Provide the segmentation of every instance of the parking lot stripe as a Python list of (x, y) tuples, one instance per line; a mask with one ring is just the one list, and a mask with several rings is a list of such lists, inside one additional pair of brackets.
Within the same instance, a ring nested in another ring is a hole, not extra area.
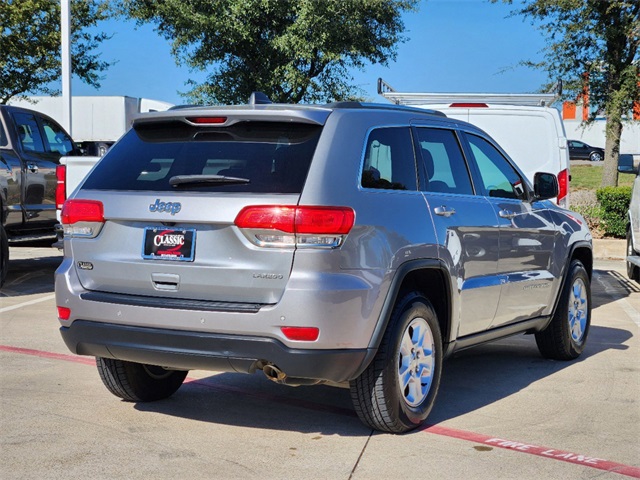
[[(628, 477), (640, 479), (640, 467), (628, 465), (567, 451), (541, 446), (508, 440), (478, 433), (455, 429), (438, 425), (425, 425), (419, 431), (482, 444), (491, 447), (506, 449), (517, 452), (565, 462), (623, 475)], [(313, 402), (290, 399), (284, 397), (248, 391), (237, 387), (211, 384), (201, 379), (188, 378), (186, 382), (208, 388), (247, 395), (256, 396), (280, 403), (285, 402), (303, 408), (351, 416), (355, 415), (353, 411), (338, 407)], [(0, 351), (78, 363), (95, 366), (95, 360), (91, 357), (56, 353), (4, 345), (0, 345)]]
[(55, 298), (55, 295), (47, 295), (47, 296), (32, 300), (15, 305), (10, 306), (2, 308), (0, 308), (0, 313), (4, 313), (13, 310), (21, 308), (27, 306), (39, 303), (50, 300)]

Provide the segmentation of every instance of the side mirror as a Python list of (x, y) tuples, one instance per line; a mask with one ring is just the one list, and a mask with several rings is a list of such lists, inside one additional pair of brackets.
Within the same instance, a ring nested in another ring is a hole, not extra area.
[(638, 170), (632, 165), (619, 165), (618, 168), (618, 172), (621, 173), (637, 174)]
[(534, 190), (535, 200), (544, 200), (553, 198), (558, 196), (559, 190), (558, 181), (555, 174), (538, 172), (534, 176)]

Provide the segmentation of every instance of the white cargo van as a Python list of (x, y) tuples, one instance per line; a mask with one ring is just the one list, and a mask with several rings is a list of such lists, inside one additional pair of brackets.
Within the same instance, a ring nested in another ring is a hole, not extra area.
[(560, 191), (555, 203), (565, 208), (569, 208), (569, 192), (570, 166), (566, 135), (559, 110), (549, 106), (557, 99), (556, 94), (484, 94), (462, 93), (405, 93), (397, 92), (382, 80), (378, 78), (378, 93), (393, 103), (442, 111), (448, 117), (465, 121), (475, 125), (482, 129), (495, 139), (515, 162), (532, 183), (535, 172), (547, 172), (557, 175)]

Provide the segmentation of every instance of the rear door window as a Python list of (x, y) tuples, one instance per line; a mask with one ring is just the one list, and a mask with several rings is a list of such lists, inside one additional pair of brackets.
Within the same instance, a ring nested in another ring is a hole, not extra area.
[(14, 113), (13, 115), (18, 131), (18, 137), (23, 150), (27, 152), (45, 153), (44, 143), (38, 127), (37, 121), (34, 115), (23, 113)]
[[(196, 191), (278, 193), (301, 193), (322, 128), (318, 125), (272, 122), (241, 122), (231, 126), (214, 128), (194, 127), (178, 121), (169, 123), (155, 124), (139, 124), (110, 149), (104, 161), (100, 162), (82, 187), (86, 189), (111, 190)], [(188, 177), (188, 181), (177, 184), (175, 179)]]
[(48, 142), (50, 152), (62, 155), (68, 155), (72, 153), (74, 148), (71, 140), (64, 130), (58, 125), (43, 118), (41, 118), (43, 129)]

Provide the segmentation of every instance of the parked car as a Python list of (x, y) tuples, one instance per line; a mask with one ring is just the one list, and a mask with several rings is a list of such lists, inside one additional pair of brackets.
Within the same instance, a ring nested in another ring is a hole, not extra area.
[(571, 160), (589, 160), (593, 162), (603, 161), (604, 157), (604, 149), (591, 146), (581, 141), (573, 140), (568, 140), (569, 154)]
[(633, 185), (632, 192), (628, 214), (628, 220), (626, 236), (627, 244), (627, 254), (626, 261), (628, 277), (640, 283), (640, 167), (634, 167), (632, 161), (631, 165), (619, 165), (618, 170), (622, 173), (634, 173), (636, 177)]
[(95, 167), (63, 205), (64, 259), (54, 278), (61, 335), (72, 353), (96, 356), (99, 375), (109, 392), (130, 402), (161, 400), (177, 391), (190, 369), (251, 373), (260, 371), (277, 383), (292, 385), (331, 384), (350, 388), (355, 410), (365, 424), (381, 431), (404, 432), (422, 424), (432, 408), (438, 391), (444, 357), (462, 349), (515, 334), (533, 334), (542, 356), (560, 360), (576, 359), (586, 346), (591, 316), (592, 243), (585, 219), (550, 202), (558, 193), (558, 181), (553, 173), (537, 173), (531, 183), (493, 139), (477, 127), (429, 110), (348, 102), (317, 106), (267, 104), (229, 107), (187, 108), (141, 116)]
[(0, 286), (4, 283), (9, 265), (9, 242), (17, 246), (24, 242), (38, 240), (49, 240), (53, 243), (56, 237), (56, 203), (62, 204), (60, 193), (64, 191), (64, 185), (60, 179), (60, 156), (65, 155), (75, 155), (80, 154), (69, 134), (56, 122), (48, 116), (32, 110), (4, 105), (0, 105)]

